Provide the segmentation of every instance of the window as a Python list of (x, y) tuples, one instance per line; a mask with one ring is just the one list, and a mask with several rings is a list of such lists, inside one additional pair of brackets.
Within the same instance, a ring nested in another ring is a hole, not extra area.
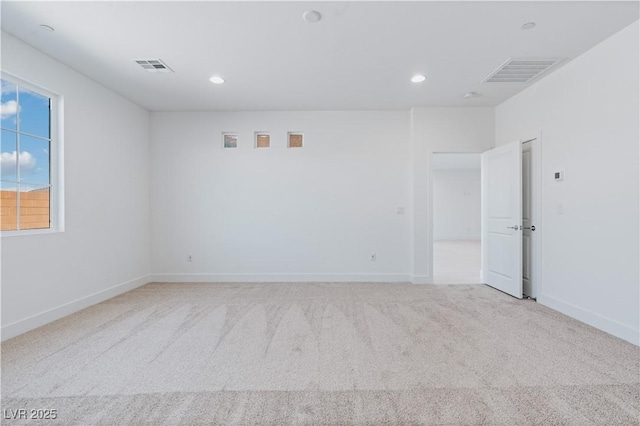
[(288, 134), (288, 148), (302, 148), (303, 144), (303, 137), (302, 133), (290, 132)]
[(0, 109), (1, 123), (0, 152), (1, 159), (0, 170), (0, 230), (5, 231), (45, 230), (57, 228), (58, 209), (57, 158), (58, 149), (57, 126), (57, 106), (58, 98), (54, 95), (16, 78), (2, 74), (1, 83), (2, 92)]
[(237, 148), (238, 136), (237, 134), (233, 133), (223, 133), (223, 148)]
[(258, 148), (269, 148), (270, 146), (270, 134), (265, 132), (256, 132), (255, 135), (255, 147)]

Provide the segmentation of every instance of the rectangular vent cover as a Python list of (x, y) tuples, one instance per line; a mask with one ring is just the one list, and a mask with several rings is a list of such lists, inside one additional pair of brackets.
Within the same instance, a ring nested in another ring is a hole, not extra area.
[(162, 60), (158, 59), (152, 60), (136, 60), (135, 62), (147, 71), (152, 72), (173, 72), (173, 70), (165, 64)]
[(495, 83), (524, 83), (529, 82), (538, 77), (562, 61), (565, 58), (552, 58), (516, 59), (510, 58), (484, 80), (484, 82)]

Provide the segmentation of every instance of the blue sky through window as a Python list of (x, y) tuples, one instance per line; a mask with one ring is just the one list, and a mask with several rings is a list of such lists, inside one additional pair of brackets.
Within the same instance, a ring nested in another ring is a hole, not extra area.
[[(0, 188), (16, 190), (17, 163), (19, 164), (21, 191), (41, 188), (50, 184), (50, 160), (50, 102), (49, 98), (25, 89), (2, 79), (2, 92), (0, 110), (1, 125), (2, 127), (0, 145), (1, 167), (1, 179)], [(18, 154), (16, 131), (19, 122), (19, 137), (20, 149)]]

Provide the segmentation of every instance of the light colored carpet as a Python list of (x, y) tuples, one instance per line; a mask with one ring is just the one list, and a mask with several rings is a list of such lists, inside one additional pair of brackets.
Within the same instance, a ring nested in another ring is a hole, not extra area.
[[(638, 424), (640, 413), (640, 352), (639, 348), (529, 301), (520, 301), (485, 286), (418, 286), (407, 284), (276, 284), (155, 284), (150, 284), (3, 343), (2, 348), (2, 409), (57, 409), (58, 419), (33, 424), (89, 425), (164, 424), (489, 424), (518, 425), (545, 424), (588, 425)], [(25, 424), (25, 421), (4, 420), (2, 424)]]

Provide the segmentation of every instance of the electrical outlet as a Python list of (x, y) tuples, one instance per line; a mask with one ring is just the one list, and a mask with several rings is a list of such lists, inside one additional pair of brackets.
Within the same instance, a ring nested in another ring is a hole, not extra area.
[(371, 259), (369, 259), (373, 262), (375, 262), (377, 259), (377, 257), (376, 253), (372, 253), (371, 255)]
[(193, 262), (193, 258), (192, 255), (188, 254), (190, 255), (187, 255), (187, 262)]

